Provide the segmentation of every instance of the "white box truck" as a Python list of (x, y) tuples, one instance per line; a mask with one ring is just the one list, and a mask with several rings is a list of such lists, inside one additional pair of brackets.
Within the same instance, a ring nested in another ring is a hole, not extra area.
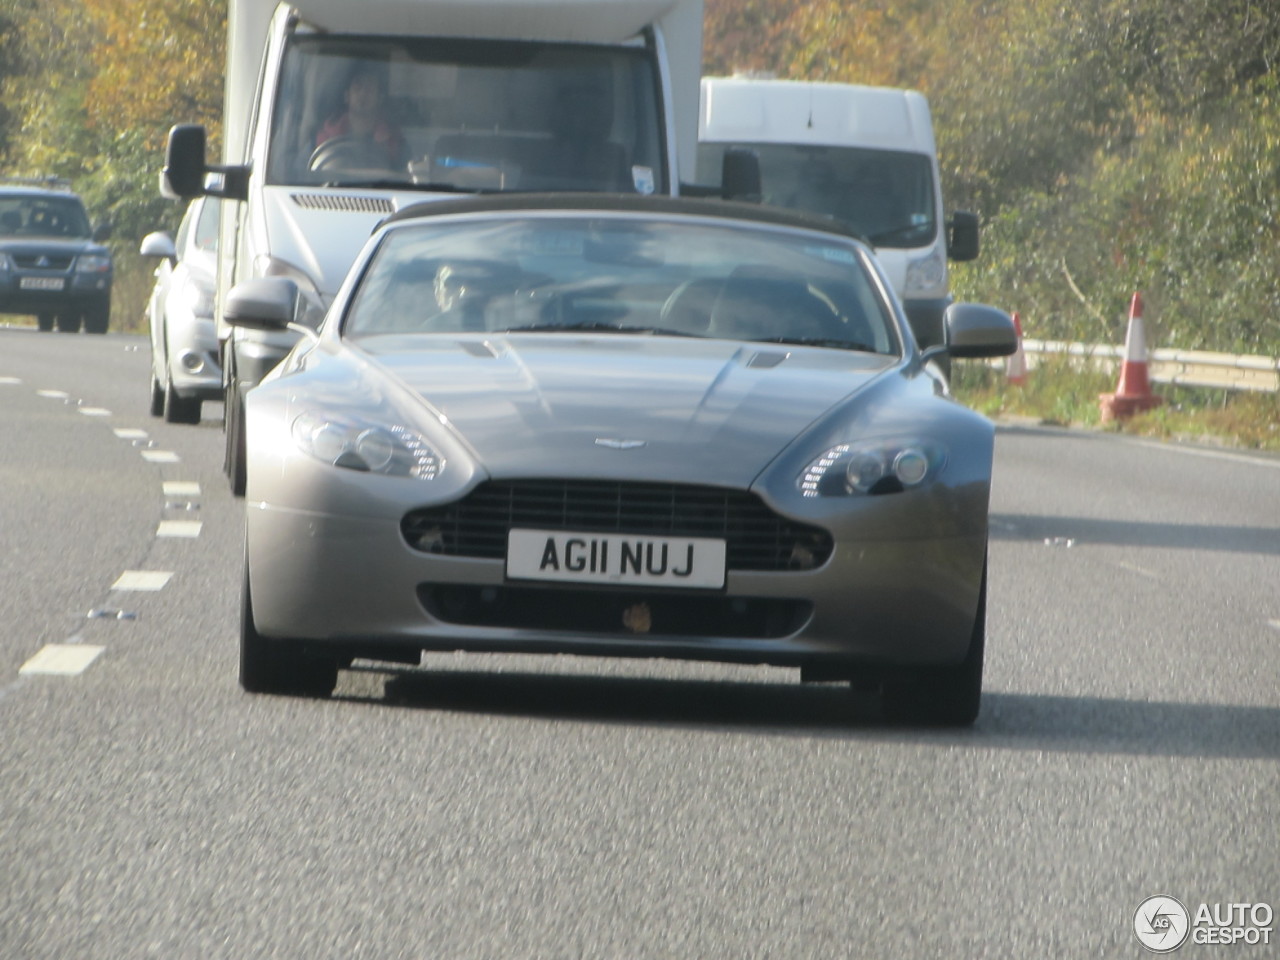
[[(160, 189), (173, 198), (210, 194), (224, 199), (215, 313), (220, 319), (227, 292), (239, 281), (272, 275), (292, 277), (302, 291), (302, 322), (314, 326), (330, 304), (356, 255), (378, 222), (404, 205), (468, 190), (592, 190), (674, 194), (695, 174), (703, 0), (291, 0), (230, 0), (222, 158), (208, 162), (204, 127), (182, 124), (171, 131)], [(235, 493), (243, 493), (242, 398), (291, 348), (296, 336), (234, 330), (220, 322), (225, 378), (226, 469)]]
[(927, 99), (916, 91), (840, 84), (735, 77), (701, 79), (698, 173), (717, 169), (728, 146), (748, 148), (757, 153), (764, 202), (845, 220), (874, 245), (922, 346), (942, 343), (942, 315), (950, 300), (947, 260), (973, 260), (978, 254), (978, 220), (972, 213), (956, 212), (945, 220), (934, 133)]

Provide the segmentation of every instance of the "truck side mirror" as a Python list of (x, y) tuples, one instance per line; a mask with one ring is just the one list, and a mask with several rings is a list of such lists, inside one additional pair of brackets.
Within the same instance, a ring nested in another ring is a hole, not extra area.
[(759, 202), (762, 197), (762, 179), (759, 158), (755, 151), (741, 147), (729, 147), (724, 151), (722, 163), (722, 195), (723, 199)]
[(170, 131), (167, 145), (165, 163), (161, 176), (161, 194), (172, 199), (187, 199), (201, 195), (205, 192), (206, 160), (206, 131), (202, 125), (182, 124), (173, 127)]
[(948, 225), (947, 244), (948, 259), (959, 262), (972, 261), (978, 257), (980, 248), (979, 219), (977, 215), (966, 211), (955, 211)]
[(232, 288), (228, 295), (223, 317), (230, 326), (269, 331), (283, 331), (295, 320), (299, 294), (297, 284), (291, 279), (280, 277), (268, 277), (243, 281)]

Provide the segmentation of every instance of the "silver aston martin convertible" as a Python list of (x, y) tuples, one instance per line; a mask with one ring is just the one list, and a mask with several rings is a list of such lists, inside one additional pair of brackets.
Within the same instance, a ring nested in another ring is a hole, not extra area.
[[(327, 696), (355, 658), (419, 664), (423, 651), (496, 651), (702, 660), (797, 667), (802, 679), (876, 685), (889, 716), (928, 723), (970, 724), (978, 713), (983, 661), (992, 424), (953, 400), (932, 359), (1007, 355), (1017, 348), (1011, 318), (993, 307), (955, 303), (946, 314), (947, 346), (921, 353), (871, 249), (833, 222), (752, 205), (707, 200), (563, 195), (482, 197), (421, 204), (390, 217), (371, 237), (326, 318), (247, 399), (247, 534), (239, 681), (246, 690)], [(262, 330), (291, 325), (299, 302), (290, 280), (270, 278), (243, 283), (228, 300), (228, 321)]]

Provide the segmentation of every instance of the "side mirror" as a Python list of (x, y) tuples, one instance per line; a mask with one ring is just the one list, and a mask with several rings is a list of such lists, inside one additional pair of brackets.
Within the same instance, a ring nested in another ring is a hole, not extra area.
[(205, 192), (206, 160), (206, 130), (202, 125), (182, 124), (171, 128), (167, 143), (165, 163), (161, 176), (161, 194), (172, 199), (187, 199), (201, 195)]
[(989, 358), (1013, 355), (1016, 351), (1018, 344), (1013, 320), (1007, 312), (991, 306), (972, 303), (954, 303), (945, 310), (943, 318), (946, 346), (936, 346), (925, 351), (925, 360), (937, 355), (948, 354), (954, 358)]
[(295, 281), (282, 277), (268, 277), (244, 281), (232, 288), (228, 295), (224, 311), (224, 319), (230, 326), (269, 331), (283, 331), (294, 321), (298, 305), (299, 291)]
[(104, 243), (112, 236), (113, 230), (113, 225), (108, 222), (104, 222), (95, 227), (91, 235), (92, 239), (95, 243)]
[(762, 177), (759, 158), (755, 151), (741, 147), (728, 147), (724, 153), (722, 163), (722, 195), (723, 199), (759, 202), (762, 197)]
[(141, 256), (167, 259), (171, 261), (176, 260), (177, 254), (173, 238), (165, 230), (147, 234), (142, 240), (139, 252)]
[(966, 211), (955, 211), (948, 225), (947, 244), (948, 259), (959, 262), (973, 261), (978, 257), (980, 248), (980, 238), (979, 234), (980, 222), (977, 215)]

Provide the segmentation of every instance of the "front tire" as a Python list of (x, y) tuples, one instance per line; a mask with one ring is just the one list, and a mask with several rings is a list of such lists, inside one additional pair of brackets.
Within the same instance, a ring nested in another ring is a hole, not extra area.
[(202, 401), (199, 397), (191, 398), (184, 398), (177, 394), (171, 379), (164, 390), (163, 401), (163, 417), (166, 422), (176, 424), (199, 424), (201, 417)]
[(263, 637), (258, 633), (254, 619), (247, 559), (245, 565), (242, 599), (239, 680), (245, 692), (324, 698), (330, 697), (337, 682), (338, 667), (335, 661), (324, 659), (309, 652), (298, 641)]
[(953, 727), (971, 726), (975, 721), (980, 708), (985, 642), (985, 615), (987, 588), (987, 569), (984, 561), (978, 604), (968, 652), (959, 665), (925, 668), (906, 676), (887, 680), (882, 687), (882, 709), (886, 719), (896, 722)]
[(45, 332), (49, 332), (53, 330), (55, 321), (54, 315), (50, 314), (41, 314), (37, 316), (37, 326), (40, 331)]
[(78, 333), (81, 327), (81, 316), (78, 314), (58, 314), (55, 321), (58, 332), (66, 333)]

